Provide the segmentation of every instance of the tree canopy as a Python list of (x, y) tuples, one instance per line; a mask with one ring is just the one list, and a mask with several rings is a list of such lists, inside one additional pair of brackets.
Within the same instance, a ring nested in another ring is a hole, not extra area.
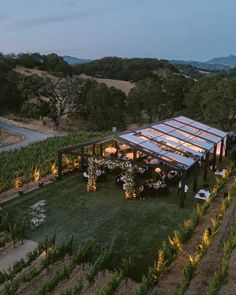
[(84, 73), (88, 75), (100, 78), (106, 78), (122, 80), (131, 81), (138, 81), (148, 77), (155, 76), (154, 72), (161, 69), (165, 69), (171, 72), (178, 72), (178, 70), (166, 60), (160, 60), (153, 58), (135, 58), (127, 59), (129, 58), (111, 57), (106, 57), (101, 59), (89, 62), (84, 64), (76, 65), (73, 67), (74, 73), (79, 74)]
[(225, 130), (231, 130), (232, 126), (236, 119), (236, 78), (222, 78), (216, 75), (215, 76), (202, 79), (194, 86), (186, 97), (186, 102), (188, 113), (191, 117), (199, 119), (210, 122), (218, 123)]

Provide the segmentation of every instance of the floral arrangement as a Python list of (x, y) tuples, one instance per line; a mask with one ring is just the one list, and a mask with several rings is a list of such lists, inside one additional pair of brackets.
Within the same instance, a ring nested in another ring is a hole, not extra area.
[(106, 166), (110, 169), (113, 169), (118, 168), (122, 169), (125, 175), (125, 190), (124, 194), (126, 199), (136, 198), (135, 186), (134, 177), (135, 176), (134, 169), (131, 163), (130, 162), (118, 159), (114, 159), (106, 158), (92, 156), (88, 158), (88, 178), (87, 191), (90, 192), (95, 192), (96, 190), (96, 178), (95, 173), (98, 166)]

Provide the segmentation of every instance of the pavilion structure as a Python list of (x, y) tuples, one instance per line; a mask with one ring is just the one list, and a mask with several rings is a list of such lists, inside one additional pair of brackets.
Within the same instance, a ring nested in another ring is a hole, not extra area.
[(184, 189), (186, 181), (186, 176), (189, 171), (193, 171), (193, 189), (197, 191), (197, 185), (199, 162), (204, 163), (204, 173), (203, 178), (206, 182), (210, 156), (212, 169), (215, 170), (217, 155), (220, 162), (226, 154), (227, 142), (227, 137), (228, 133), (183, 116), (179, 116), (174, 118), (155, 123), (135, 129), (85, 143), (65, 148), (58, 150), (58, 172), (59, 180), (62, 176), (62, 154), (77, 155), (81, 157), (82, 168), (86, 160), (92, 157), (96, 157), (105, 158), (104, 151), (108, 144), (115, 149), (112, 155), (112, 159), (116, 158), (119, 150), (122, 145), (129, 148), (129, 155), (132, 153), (131, 161), (127, 159), (130, 163), (135, 162), (140, 155), (144, 155), (157, 160), (173, 170), (180, 171), (181, 176), (180, 207), (184, 207)]

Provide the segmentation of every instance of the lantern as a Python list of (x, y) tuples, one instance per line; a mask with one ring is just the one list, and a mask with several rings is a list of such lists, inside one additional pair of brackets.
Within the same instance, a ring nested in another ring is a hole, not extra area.
[(117, 150), (115, 147), (109, 147), (105, 148), (104, 152), (109, 155), (114, 154), (118, 151)]

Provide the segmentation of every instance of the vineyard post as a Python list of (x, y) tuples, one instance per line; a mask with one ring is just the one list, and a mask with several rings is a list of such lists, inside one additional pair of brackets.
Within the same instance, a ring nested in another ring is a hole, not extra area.
[(62, 154), (59, 150), (58, 152), (58, 179), (61, 180), (62, 176)]

